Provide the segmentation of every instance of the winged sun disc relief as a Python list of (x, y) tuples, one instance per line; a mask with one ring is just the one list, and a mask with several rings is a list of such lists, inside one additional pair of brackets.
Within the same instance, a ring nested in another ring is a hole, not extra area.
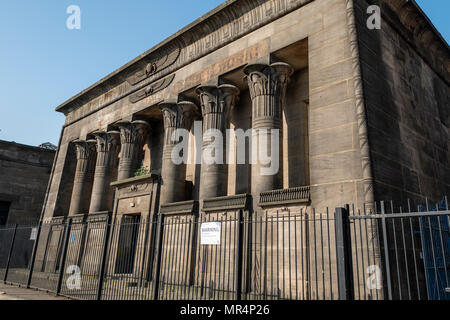
[[(180, 54), (181, 50), (179, 47), (176, 47), (160, 58), (150, 62), (142, 69), (137, 72), (131, 77), (126, 80), (133, 86), (151, 77), (161, 71), (167, 68), (176, 62)], [(176, 74), (173, 74), (169, 76), (157, 81), (150, 84), (144, 88), (131, 95), (129, 99), (131, 103), (135, 103), (168, 87), (172, 82)]]
[(135, 103), (168, 87), (172, 82), (175, 76), (175, 74), (171, 74), (171, 75), (167, 77), (157, 81), (142, 89), (130, 96), (129, 100), (131, 101), (129, 102)]
[(169, 51), (169, 52), (158, 59), (148, 62), (145, 67), (135, 73), (134, 75), (126, 80), (133, 86), (145, 80), (170, 66), (176, 62), (180, 54), (181, 50), (179, 47), (176, 47)]

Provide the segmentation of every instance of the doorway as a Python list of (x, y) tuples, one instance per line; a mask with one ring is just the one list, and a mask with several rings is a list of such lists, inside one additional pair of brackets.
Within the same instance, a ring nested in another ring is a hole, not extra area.
[(124, 215), (121, 220), (119, 231), (119, 237), (116, 261), (115, 264), (115, 274), (132, 274), (133, 272), (136, 252), (138, 236), (140, 227), (140, 215)]

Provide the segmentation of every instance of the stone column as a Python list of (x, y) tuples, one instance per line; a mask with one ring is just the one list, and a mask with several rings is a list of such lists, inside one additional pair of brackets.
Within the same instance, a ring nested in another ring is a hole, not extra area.
[[(293, 72), (293, 68), (289, 65), (285, 63), (261, 64), (256, 63), (245, 66), (244, 72), (247, 76), (248, 84), (252, 102), (252, 156), (253, 160), (252, 165), (251, 187), (252, 193), (256, 196), (258, 203), (260, 193), (266, 191), (278, 189), (282, 188), (282, 162), (282, 118), (283, 106), (285, 102), (285, 95), (288, 82)], [(262, 173), (261, 169), (270, 167), (262, 163), (260, 156), (255, 157), (254, 151), (262, 149), (263, 154), (273, 158), (272, 153), (278, 149), (271, 149), (272, 130), (279, 130), (278, 151), (278, 157), (279, 169), (273, 174)], [(267, 150), (264, 150), (266, 146), (259, 143), (261, 138), (265, 138), (267, 142)]]
[[(226, 196), (227, 192), (228, 168), (226, 161), (226, 129), (229, 128), (229, 115), (231, 110), (234, 106), (239, 94), (239, 89), (232, 85), (225, 84), (220, 86), (203, 85), (198, 87), (196, 91), (200, 98), (203, 121), (203, 134), (202, 153), (213, 150), (220, 151), (222, 155), (214, 155), (213, 159), (205, 161), (203, 156), (202, 161), (200, 183), (200, 199), (204, 200), (210, 198), (222, 196)], [(214, 139), (215, 133), (222, 135), (222, 142)]]
[(76, 149), (77, 163), (72, 194), (69, 212), (69, 216), (87, 213), (92, 187), (93, 172), (95, 163), (96, 155), (95, 145), (97, 141), (93, 140), (84, 141), (82, 140), (77, 140), (73, 142)]
[(164, 129), (164, 142), (163, 151), (162, 170), (161, 174), (162, 182), (161, 189), (160, 204), (164, 204), (182, 201), (185, 200), (186, 163), (176, 164), (172, 158), (172, 151), (177, 143), (179, 142), (179, 138), (174, 141), (172, 140), (173, 134), (177, 129), (184, 129), (188, 131), (191, 129), (196, 109), (195, 103), (187, 102), (164, 102), (159, 105), (163, 113)]
[(111, 175), (116, 156), (117, 158), (120, 145), (120, 131), (114, 131), (106, 132), (98, 131), (93, 133), (97, 142), (97, 156), (92, 193), (89, 212), (93, 213), (111, 210), (110, 209), (111, 205), (107, 202), (110, 198), (111, 189), (110, 185)]
[(121, 121), (115, 124), (120, 128), (121, 149), (118, 173), (118, 181), (133, 177), (136, 171), (140, 167), (142, 158), (143, 147), (145, 143), (150, 126), (146, 121), (137, 120), (132, 122), (126, 121)]

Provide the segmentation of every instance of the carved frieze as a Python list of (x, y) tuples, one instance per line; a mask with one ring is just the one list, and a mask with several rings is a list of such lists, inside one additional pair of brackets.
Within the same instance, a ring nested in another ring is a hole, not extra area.
[(164, 89), (168, 87), (172, 82), (175, 76), (175, 74), (173, 74), (169, 76), (155, 82), (131, 95), (129, 99), (131, 103), (135, 103)]
[(163, 56), (156, 59), (147, 63), (144, 68), (143, 68), (127, 79), (127, 82), (134, 86), (140, 82), (148, 78), (165, 69), (175, 63), (180, 55), (181, 50), (180, 47), (175, 47), (168, 51)]

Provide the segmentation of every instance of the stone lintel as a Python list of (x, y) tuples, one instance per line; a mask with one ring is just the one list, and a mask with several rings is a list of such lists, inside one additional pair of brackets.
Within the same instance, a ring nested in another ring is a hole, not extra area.
[(149, 174), (147, 175), (139, 176), (126, 179), (113, 182), (110, 185), (114, 187), (117, 187), (122, 186), (128, 184), (135, 183), (139, 183), (144, 182), (148, 180), (154, 181), (158, 181), (160, 178), (160, 176), (155, 174)]
[(249, 208), (251, 196), (250, 194), (241, 194), (239, 195), (235, 195), (219, 197), (207, 199), (204, 200), (203, 203), (202, 211), (207, 213), (212, 212), (216, 212), (234, 210), (240, 210), (238, 209), (246, 210)]

